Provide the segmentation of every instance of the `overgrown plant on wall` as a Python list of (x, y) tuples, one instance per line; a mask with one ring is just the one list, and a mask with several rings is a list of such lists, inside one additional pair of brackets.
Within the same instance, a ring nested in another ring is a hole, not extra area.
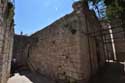
[(86, 1), (89, 5), (91, 2), (91, 5), (96, 13), (98, 18), (101, 18), (101, 20), (109, 20), (109, 21), (115, 18), (118, 18), (123, 19), (124, 17), (125, 11), (125, 7), (124, 3), (125, 5), (125, 0), (80, 0), (82, 1)]
[(5, 22), (11, 22), (9, 24), (13, 26), (14, 26), (14, 6), (12, 2), (7, 2), (7, 7), (5, 12), (4, 17)]
[(124, 0), (105, 0), (105, 3), (107, 7), (106, 12), (107, 16), (109, 19), (113, 19), (115, 17), (116, 18), (117, 17), (121, 17), (125, 12), (125, 4), (124, 6), (125, 2)]
[(13, 19), (14, 15), (14, 7), (12, 3), (10, 2), (8, 2), (8, 10), (7, 8), (8, 12), (7, 11), (8, 15), (7, 18), (11, 20)]

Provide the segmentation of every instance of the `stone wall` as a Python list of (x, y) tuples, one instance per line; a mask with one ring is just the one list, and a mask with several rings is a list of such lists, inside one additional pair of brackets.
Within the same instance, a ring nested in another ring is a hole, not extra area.
[(7, 0), (0, 0), (0, 83), (7, 83), (7, 79), (8, 79), (10, 75), (10, 71), (11, 59), (12, 55), (13, 39), (14, 30), (13, 25), (14, 27), (13, 22), (14, 24), (13, 18), (13, 14), (14, 16), (13, 11), (14, 13), (13, 8), (13, 4)]
[(125, 41), (124, 43), (125, 39), (125, 32), (124, 27), (125, 23), (124, 19), (122, 20), (117, 18), (114, 20), (112, 20), (111, 25), (113, 29), (112, 28), (113, 33), (115, 46), (117, 58), (118, 61), (123, 61), (121, 62), (125, 61), (125, 55), (124, 57), (125, 53), (125, 49), (124, 51), (125, 47)]
[(84, 3), (79, 2), (75, 2), (73, 5), (74, 11), (71, 13), (66, 15), (50, 25), (43, 29), (33, 34), (29, 37), (20, 35), (15, 35), (14, 50), (13, 49), (14, 55), (14, 56), (19, 64), (28, 64), (30, 68), (30, 69), (34, 71), (50, 77), (57, 80), (58, 79), (66, 80), (71, 81), (88, 81), (90, 77), (94, 75), (97, 71), (99, 68), (103, 66), (105, 62), (104, 47), (100, 23), (98, 21), (94, 13), (90, 11), (89, 12), (88, 6)]
[(25, 49), (29, 42), (29, 37), (24, 35), (14, 35), (14, 40), (13, 53), (13, 59), (16, 59), (16, 62), (15, 67), (17, 67), (17, 71), (19, 67), (23, 67), (27, 66), (27, 61), (26, 63), (27, 59), (26, 61), (27, 57), (26, 55), (25, 57), (26, 53), (25, 51), (27, 50)]
[(26, 51), (27, 49), (27, 54), (24, 56), (28, 56), (27, 60), (30, 67), (33, 71), (36, 71), (44, 75), (49, 76), (55, 79), (63, 79), (72, 81), (75, 80), (82, 80), (87, 81), (91, 76), (95, 74), (99, 67), (103, 66), (104, 62), (105, 64), (105, 59), (103, 49), (104, 47), (102, 42), (99, 41), (103, 41), (101, 37), (101, 36), (94, 37), (96, 36), (94, 35), (99, 35), (102, 33), (100, 32), (96, 34), (95, 32), (100, 30), (101, 28), (99, 27), (101, 27), (97, 19), (93, 13), (89, 11), (89, 10), (86, 5), (87, 4), (82, 4), (81, 2), (77, 2), (73, 4), (74, 11), (70, 14), (68, 14), (55, 22), (44, 29), (37, 32), (30, 36), (31, 41), (27, 46)]
[[(80, 50), (79, 33), (78, 29), (80, 28), (74, 28), (78, 26), (75, 24), (73, 25), (69, 23), (71, 23), (75, 20), (77, 20), (77, 16), (76, 18), (72, 18), (73, 14), (72, 15), (68, 15), (60, 20), (49, 26), (43, 30), (33, 35), (32, 34), (32, 38), (38, 40), (36, 41), (35, 41), (31, 47), (29, 57), (29, 59), (36, 71), (42, 72), (41, 73), (49, 76), (59, 78), (57, 77), (64, 79), (62, 78), (66, 78), (66, 76), (73, 76), (71, 75), (76, 74), (74, 78), (77, 79), (79, 75), (80, 74), (78, 74), (74, 72), (79, 72), (80, 68), (80, 65), (75, 65), (80, 62), (79, 57), (80, 59)], [(41, 64), (36, 66), (35, 66), (36, 64)], [(66, 24), (64, 23), (65, 21), (66, 23)], [(77, 68), (74, 68), (75, 67)]]
[(117, 56), (117, 60), (120, 61), (124, 62), (125, 60), (125, 40), (118, 40), (114, 42), (116, 43), (115, 44)]
[(103, 40), (104, 44), (104, 47), (105, 57), (107, 61), (110, 60), (115, 60), (115, 56), (114, 58), (115, 54), (114, 53), (115, 51), (113, 47), (114, 47), (114, 41), (112, 39), (114, 38), (112, 32), (111, 25), (109, 23), (105, 22), (102, 21), (101, 23), (103, 32), (103, 36), (104, 42)]

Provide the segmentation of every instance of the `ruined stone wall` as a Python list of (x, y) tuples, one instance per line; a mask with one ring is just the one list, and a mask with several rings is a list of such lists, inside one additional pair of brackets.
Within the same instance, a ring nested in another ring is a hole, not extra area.
[[(103, 49), (103, 43), (98, 42), (103, 40), (102, 39), (100, 36), (96, 38), (91, 36), (94, 36), (92, 35), (88, 35), (88, 34), (93, 32), (94, 31), (98, 31), (100, 28), (100, 26), (95, 16), (88, 11), (86, 11), (84, 12), (80, 10), (76, 11), (77, 7), (76, 8), (74, 12), (73, 10), (73, 13), (67, 15), (58, 20), (44, 29), (39, 31), (35, 33), (30, 37), (31, 41), (31, 43), (27, 46), (26, 50), (27, 50), (28, 59), (27, 60), (30, 67), (33, 71), (36, 71), (42, 74), (49, 76), (53, 78), (69, 80), (87, 80), (91, 77), (90, 76), (95, 74), (99, 66), (102, 66), (105, 62), (104, 54)], [(79, 3), (75, 5), (78, 6), (79, 6), (82, 3)], [(98, 35), (102, 34), (100, 33), (96, 34)], [(97, 42), (99, 45), (97, 46)], [(98, 48), (98, 52), (97, 49), (97, 48)], [(97, 54), (99, 51), (98, 55)]]
[(103, 33), (102, 31), (103, 35), (103, 38), (104, 42), (103, 40), (104, 44), (104, 48), (105, 56), (106, 60), (114, 60), (115, 59), (114, 54), (113, 46), (114, 48), (113, 44), (114, 46), (113, 42), (115, 41), (112, 40), (113, 38), (111, 26), (109, 23), (101, 21), (103, 22), (101, 22)]
[(119, 41), (115, 41), (116, 52), (117, 54), (117, 60), (119, 61), (123, 61), (121, 62), (125, 61), (125, 40), (117, 40)]
[(3, 60), (2, 73), (2, 82), (0, 83), (6, 83), (7, 80), (10, 76), (11, 60), (12, 58), (12, 54), (13, 40), (13, 34), (14, 34), (13, 30), (9, 31), (11, 30), (7, 30), (7, 32), (5, 32), (4, 42), (3, 45), (4, 43), (3, 51), (4, 55), (3, 53)]
[(27, 60), (26, 50), (27, 49), (25, 49), (29, 42), (29, 37), (24, 35), (14, 35), (14, 39), (13, 52), (13, 59), (16, 59), (16, 65), (14, 65), (18, 68), (17, 69), (20, 67), (25, 67), (27, 64), (26, 60), (27, 62), (26, 58)]
[(121, 19), (116, 18), (115, 20), (112, 20), (111, 25), (113, 29), (112, 28), (113, 33), (115, 46), (117, 58), (118, 61), (124, 61), (125, 59), (125, 55), (124, 57), (125, 53), (125, 49), (124, 51), (125, 45), (125, 41), (124, 43), (125, 39), (125, 32), (124, 27), (125, 23), (122, 23)]
[[(42, 74), (57, 78), (64, 79), (68, 79), (66, 78), (71, 77), (74, 79), (83, 79), (81, 78), (80, 78), (82, 74), (80, 73), (83, 73), (79, 70), (81, 70), (80, 59), (80, 37), (78, 23), (79, 23), (78, 20), (77, 15), (76, 17), (73, 13), (72, 15), (68, 15), (63, 18), (62, 19), (57, 21), (53, 24), (44, 29), (45, 30), (39, 31), (39, 32), (32, 35), (33, 41), (34, 39), (36, 40), (31, 47), (29, 53), (29, 60), (36, 71), (42, 73)], [(76, 22), (77, 22), (77, 23), (73, 23)], [(40, 65), (35, 65), (38, 64)]]
[[(79, 74), (76, 73), (71, 73), (73, 72), (77, 72), (81, 69), (79, 67), (80, 65), (76, 66), (77, 62), (79, 62), (80, 54), (79, 56), (80, 51), (79, 38), (78, 28), (76, 28), (74, 29), (77, 31), (72, 31), (72, 28), (74, 28), (72, 25), (73, 24), (69, 25), (71, 22), (69, 21), (72, 21), (72, 17), (71, 15), (67, 15), (61, 20), (59, 20), (53, 24), (49, 26), (43, 30), (38, 32), (33, 35), (32, 36), (33, 40), (36, 39), (30, 49), (29, 54), (29, 60), (32, 64), (36, 71), (49, 76), (62, 79), (66, 79), (67, 78), (66, 76), (72, 77), (71, 76), (74, 74), (75, 74), (74, 77), (76, 79), (78, 79)], [(38, 64), (40, 65), (35, 65)], [(74, 68), (75, 67), (77, 68)]]
[[(86, 72), (86, 76), (89, 76), (85, 78), (88, 78), (93, 75), (95, 75), (96, 72), (101, 66), (102, 68), (105, 62), (104, 46), (103, 39), (103, 38), (101, 34), (103, 33), (101, 32), (102, 26), (101, 28), (100, 24), (95, 14), (96, 13), (94, 13), (91, 11), (84, 11), (83, 16), (82, 13), (79, 17), (79, 21), (82, 21), (78, 23), (82, 23), (79, 25), (80, 29), (80, 44), (81, 56), (80, 54), (81, 58), (82, 64), (81, 64), (84, 69), (86, 68), (87, 70), (85, 71), (89, 73), (87, 74)], [(87, 58), (84, 58), (85, 57)], [(87, 64), (84, 64), (85, 63)]]
[[(0, 0), (0, 83), (7, 83), (7, 79), (9, 78), (10, 74), (10, 67), (12, 54), (13, 40), (13, 36), (14, 32), (13, 23), (14, 22), (13, 19), (13, 14), (14, 10), (13, 12), (13, 7), (12, 3), (7, 0)], [(10, 14), (11, 11), (11, 16)]]
[[(84, 5), (80, 2), (76, 2), (73, 6), (74, 10), (71, 14), (68, 14), (58, 20), (52, 24), (41, 30), (33, 34), (29, 37), (18, 35), (15, 36), (14, 51), (13, 49), (14, 55), (13, 57), (16, 57), (19, 64), (26, 61), (30, 68), (34, 71), (50, 77), (54, 79), (60, 79), (72, 81), (78, 80), (76, 81), (85, 81), (89, 80), (90, 77), (96, 73), (96, 72), (101, 65), (102, 67), (105, 62), (103, 41), (101, 34), (102, 34), (101, 31), (100, 31), (101, 27), (97, 19), (93, 13), (89, 11), (89, 9)], [(98, 31), (99, 31), (101, 32), (96, 33)]]

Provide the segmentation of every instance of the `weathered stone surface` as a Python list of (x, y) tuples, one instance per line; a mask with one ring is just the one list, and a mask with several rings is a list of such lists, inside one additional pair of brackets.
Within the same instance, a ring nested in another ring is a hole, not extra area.
[[(28, 59), (32, 65), (31, 68), (32, 66), (34, 70), (43, 74), (46, 75), (60, 79), (66, 79), (70, 80), (71, 78), (77, 80), (88, 80), (90, 76), (90, 75), (95, 74), (98, 68), (98, 66), (103, 65), (105, 61), (104, 60), (103, 49), (100, 48), (104, 47), (101, 45), (103, 44), (98, 42), (99, 37), (96, 42), (95, 38), (90, 37), (92, 36), (87, 35), (88, 32), (92, 32), (100, 29), (99, 23), (98, 22), (96, 18), (90, 11), (86, 10), (84, 14), (80, 9), (78, 13), (76, 10), (74, 12), (63, 17), (55, 22), (44, 29), (37, 32), (31, 36), (31, 41), (29, 51), (28, 50), (29, 57)], [(96, 45), (96, 43), (99, 43), (99, 47), (98, 45), (99, 51), (99, 56), (97, 56)], [(100, 59), (100, 61), (96, 60), (99, 59)], [(82, 5), (78, 4), (76, 5), (80, 5), (80, 6)]]
[[(42, 74), (50, 77), (54, 79), (59, 79), (72, 81), (76, 81), (85, 80), (85, 81), (89, 80), (90, 76), (95, 74), (99, 67), (102, 66), (105, 62), (104, 54), (103, 49), (103, 45), (101, 36), (96, 37), (92, 37), (93, 35), (89, 34), (100, 30), (102, 28), (101, 27), (97, 19), (93, 13), (87, 8), (87, 5), (78, 2), (73, 5), (73, 9), (74, 7), (76, 9), (70, 14), (68, 14), (63, 17), (52, 24), (41, 30), (33, 34), (29, 37), (30, 41), (25, 49), (22, 49), (22, 46), (25, 46), (25, 40), (18, 40), (16, 44), (21, 48), (22, 52), (26, 52), (25, 53), (24, 55), (15, 55), (19, 57), (25, 56), (28, 63), (28, 64), (32, 70), (38, 72)], [(17, 50), (16, 54), (17, 52), (18, 54), (18, 47), (17, 47), (13, 50)], [(100, 31), (97, 35), (98, 35), (102, 34), (101, 33)], [(16, 41), (19, 37), (19, 35), (16, 39)], [(17, 43), (21, 42), (21, 44)], [(80, 10), (79, 8), (80, 5)], [(21, 52), (20, 50), (19, 53)]]
[[(26, 66), (27, 64), (26, 64), (27, 62), (26, 62), (27, 60), (26, 60), (27, 59), (27, 56), (25, 56), (26, 54), (25, 54), (25, 50), (27, 50), (25, 49), (29, 42), (29, 39), (28, 36), (23, 36), (23, 35), (16, 35), (14, 36), (14, 46), (13, 46), (13, 59), (16, 59), (16, 65), (15, 65), (16, 67)], [(24, 50), (25, 49), (25, 50)]]
[(123, 20), (116, 18), (114, 19), (116, 20), (112, 20), (111, 25), (111, 26), (113, 29), (112, 28), (113, 33), (115, 46), (116, 52), (116, 56), (118, 61), (123, 61), (121, 62), (125, 61), (125, 29), (124, 28), (125, 24), (125, 20), (123, 18)]
[[(12, 9), (13, 7), (13, 6), (11, 2), (7, 0), (2, 0), (4, 1), (0, 2), (0, 13), (1, 11), (0, 16), (0, 83), (7, 83), (7, 79), (9, 78), (10, 74), (10, 67), (12, 54), (13, 40), (14, 29), (13, 28), (13, 16), (9, 18), (6, 16), (8, 13), (8, 17), (10, 14), (11, 13), (6, 10), (9, 10), (8, 4), (11, 4)], [(13, 10), (10, 12), (14, 12)], [(1, 8), (2, 6), (2, 10)]]

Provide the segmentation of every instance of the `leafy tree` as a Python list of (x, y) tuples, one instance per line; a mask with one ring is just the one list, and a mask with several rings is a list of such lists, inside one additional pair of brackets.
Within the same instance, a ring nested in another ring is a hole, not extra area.
[(91, 4), (93, 7), (93, 11), (94, 9), (96, 13), (99, 18), (100, 19), (104, 19), (108, 20), (106, 19), (111, 20), (115, 18), (119, 18), (123, 20), (125, 20), (125, 0), (80, 0), (82, 1), (86, 1), (89, 5), (89, 3), (93, 3)]
[(109, 20), (113, 19), (114, 18), (121, 18), (122, 19), (125, 13), (125, 4), (124, 6), (125, 2), (124, 0), (105, 0), (105, 3), (107, 7), (106, 9), (106, 13)]

